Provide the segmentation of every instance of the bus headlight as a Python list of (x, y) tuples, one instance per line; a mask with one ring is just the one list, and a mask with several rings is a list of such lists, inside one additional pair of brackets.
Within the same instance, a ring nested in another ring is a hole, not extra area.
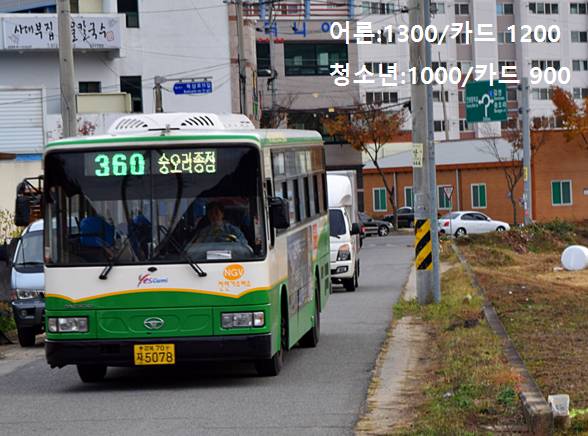
[(43, 291), (38, 290), (34, 289), (19, 289), (17, 288), (15, 293), (17, 299), (33, 299), (38, 297)]
[(265, 325), (264, 312), (240, 312), (236, 313), (222, 313), (221, 318), (221, 325), (223, 329), (239, 328), (256, 327), (262, 327)]
[(351, 257), (350, 246), (349, 244), (345, 244), (341, 246), (340, 245), (337, 256), (337, 261), (345, 261), (350, 260)]
[(88, 317), (60, 317), (58, 318), (48, 318), (48, 330), (53, 333), (61, 333), (65, 332), (76, 333), (83, 333), (88, 332)]

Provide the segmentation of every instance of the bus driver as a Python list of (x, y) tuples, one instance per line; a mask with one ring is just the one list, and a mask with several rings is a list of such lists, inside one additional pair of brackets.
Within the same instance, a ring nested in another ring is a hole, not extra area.
[(224, 207), (221, 203), (213, 202), (207, 205), (207, 211), (206, 216), (209, 222), (210, 223), (199, 232), (195, 242), (239, 242), (248, 247), (248, 242), (241, 230), (236, 226), (228, 222), (224, 221)]

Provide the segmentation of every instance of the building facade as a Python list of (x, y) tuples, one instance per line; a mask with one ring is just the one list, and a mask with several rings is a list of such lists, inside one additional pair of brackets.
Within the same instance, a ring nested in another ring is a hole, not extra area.
[[(441, 142), (436, 145), (437, 167), (437, 197), (438, 215), (454, 210), (478, 210), (496, 219), (514, 223), (513, 209), (505, 176), (505, 168), (511, 175), (514, 168), (522, 168), (521, 160), (510, 161), (511, 145), (498, 137), (472, 140)], [(532, 216), (535, 221), (544, 222), (556, 219), (579, 221), (588, 219), (588, 146), (579, 135), (574, 141), (567, 141), (561, 130), (546, 131), (541, 147), (532, 155)], [(381, 164), (389, 185), (395, 187), (397, 206), (413, 206), (412, 176), (412, 156), (410, 150), (382, 159)], [(380, 175), (372, 165), (366, 165), (364, 176), (366, 212), (378, 218), (392, 213), (392, 206), (385, 195), (385, 189)], [(518, 223), (522, 222), (523, 214), (522, 203), (523, 183), (521, 178), (514, 191)], [(496, 154), (489, 149), (489, 141), (493, 141), (501, 157), (497, 159)], [(444, 187), (453, 188), (451, 201), (445, 197)]]
[[(102, 97), (124, 95), (129, 97), (124, 108), (114, 111), (155, 112), (155, 77), (163, 77), (162, 92), (163, 110), (167, 112), (239, 112), (239, 89), (236, 42), (230, 20), (234, 13), (227, 4), (214, 0), (179, 0), (169, 3), (152, 0), (73, 0), (72, 5), (72, 34), (74, 49), (76, 90), (78, 94), (79, 134), (103, 134), (118, 114), (95, 100), (80, 114), (88, 96)], [(17, 0), (1, 2), (0, 8), (0, 152), (15, 154), (23, 169), (14, 179), (6, 182), (1, 176), (0, 184), (9, 194), (0, 196), (0, 208), (13, 209), (15, 187), (21, 177), (37, 175), (41, 169), (41, 153), (46, 142), (61, 137), (61, 111), (56, 4), (55, 0)], [(212, 89), (201, 89), (207, 93), (175, 93), (174, 89), (178, 82), (209, 82)], [(253, 79), (255, 67), (249, 64), (247, 85), (250, 98), (247, 113), (253, 117)], [(254, 62), (254, 40), (250, 25), (244, 38), (249, 57)], [(2, 160), (0, 166), (14, 165), (14, 161)], [(2, 170), (0, 174), (13, 173)]]
[[(560, 69), (567, 66), (571, 72), (571, 83), (562, 86), (579, 100), (588, 96), (588, 21), (586, 2), (563, 0), (548, 2), (538, 2), (503, 0), (448, 0), (432, 2), (432, 22), (439, 30), (452, 23), (470, 22), (474, 31), (479, 24), (491, 26), (484, 31), (492, 29), (494, 41), (467, 41), (464, 34), (455, 39), (449, 38), (440, 44), (433, 44), (432, 49), (433, 68), (440, 65), (449, 68), (458, 67), (464, 72), (477, 65), (493, 65), (496, 71), (505, 66), (516, 66), (519, 77), (528, 77), (531, 67)], [(463, 88), (449, 84), (442, 87), (436, 85), (433, 90), (435, 140), (446, 140), (445, 127), (451, 140), (500, 135), (500, 128), (507, 129), (508, 123), (467, 124)], [(368, 68), (377, 71), (378, 64), (396, 64), (399, 72), (408, 71), (409, 61), (409, 44), (396, 42), (399, 34), (395, 33), (390, 40), (358, 45), (359, 68), (367, 64)], [(356, 20), (370, 22), (374, 31), (383, 31), (388, 25), (395, 29), (402, 24), (408, 24), (407, 1), (357, 1)], [(392, 107), (410, 99), (410, 85), (406, 84), (395, 87), (382, 87), (378, 80), (373, 84), (359, 84), (362, 102), (381, 104)], [(550, 85), (540, 83), (531, 87), (531, 117), (548, 117), (552, 128), (557, 126), (557, 121), (553, 118)], [(523, 24), (533, 27), (558, 25), (561, 31), (560, 41), (556, 43), (539, 42), (531, 35), (532, 42), (520, 42)], [(517, 114), (521, 96), (516, 84), (508, 85), (508, 105), (511, 116)], [(512, 42), (510, 26), (516, 26), (517, 42)]]

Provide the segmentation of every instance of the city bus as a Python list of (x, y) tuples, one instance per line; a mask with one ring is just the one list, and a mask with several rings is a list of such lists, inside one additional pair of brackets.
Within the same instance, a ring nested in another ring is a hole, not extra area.
[(285, 351), (295, 346), (316, 347), (320, 332), (320, 315), (331, 292), (328, 211), (324, 150), (320, 134), (312, 131), (256, 129), (246, 116), (231, 114), (176, 113), (128, 115), (114, 122), (107, 135), (63, 139), (48, 144), (44, 157), (44, 210), (45, 222), (44, 247), (46, 311), (46, 358), (52, 368), (75, 364), (82, 382), (97, 382), (104, 378), (109, 366), (177, 365), (190, 362), (215, 360), (252, 361), (260, 376), (277, 376), (283, 365)]

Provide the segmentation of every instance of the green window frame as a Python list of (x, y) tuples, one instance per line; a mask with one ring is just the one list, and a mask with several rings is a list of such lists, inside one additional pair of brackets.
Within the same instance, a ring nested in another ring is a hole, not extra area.
[(551, 188), (552, 206), (565, 206), (573, 204), (572, 189), (572, 180), (553, 180), (551, 183)]
[(452, 202), (445, 197), (444, 187), (447, 186), (452, 186), (450, 185), (443, 185), (437, 187), (438, 191), (438, 209), (452, 210)]
[(374, 212), (383, 212), (387, 211), (386, 190), (385, 188), (373, 188), (373, 208)]
[(414, 195), (412, 186), (408, 186), (404, 188), (404, 206), (413, 208), (414, 206)]
[(487, 208), (487, 191), (486, 184), (471, 184), (472, 206), (473, 209), (483, 209)]
[(284, 43), (284, 54), (285, 76), (329, 76), (331, 72), (331, 66), (336, 63), (343, 64), (348, 63), (348, 52), (347, 45), (343, 43), (332, 43), (330, 42), (324, 43), (292, 42)]

